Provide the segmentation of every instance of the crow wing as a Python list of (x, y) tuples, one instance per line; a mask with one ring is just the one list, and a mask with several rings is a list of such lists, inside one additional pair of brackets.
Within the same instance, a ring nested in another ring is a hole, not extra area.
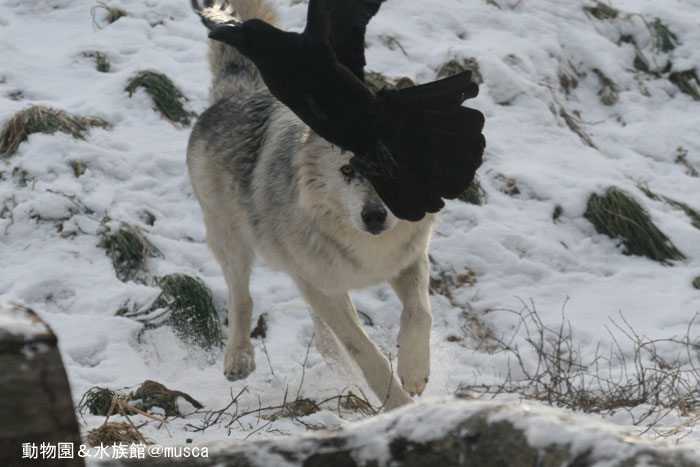
[(386, 124), (380, 137), (397, 162), (393, 174), (376, 173), (367, 175), (378, 193), (397, 217), (413, 221), (420, 220), (426, 212), (437, 212), (445, 205), (441, 198), (454, 199), (470, 186), (477, 168), (481, 165), (485, 142), (482, 132), (485, 118), (481, 112), (461, 105), (463, 101), (478, 94), (478, 86), (471, 81), (471, 72), (467, 71), (445, 79), (415, 87), (399, 90), (379, 91), (377, 97), (385, 112)]
[(367, 24), (378, 11), (381, 5), (386, 0), (325, 0), (330, 19), (330, 38), (332, 47), (339, 62), (351, 71), (359, 80), (364, 81), (364, 68), (366, 64), (364, 52), (364, 41)]

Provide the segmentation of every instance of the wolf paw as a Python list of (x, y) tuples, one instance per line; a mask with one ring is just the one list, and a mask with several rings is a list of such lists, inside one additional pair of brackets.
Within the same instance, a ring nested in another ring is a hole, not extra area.
[(254, 350), (251, 344), (248, 345), (236, 347), (227, 346), (224, 365), (224, 374), (227, 379), (231, 381), (234, 381), (246, 378), (251, 373), (256, 369), (254, 354)]
[(428, 382), (430, 373), (429, 362), (429, 350), (421, 352), (418, 348), (419, 346), (401, 346), (399, 352), (397, 370), (398, 375), (404, 390), (412, 396), (422, 394)]
[(399, 376), (404, 390), (410, 394), (410, 396), (421, 395), (423, 392), (429, 379), (429, 377), (422, 374), (410, 374), (405, 376), (401, 376), (402, 374), (399, 369)]

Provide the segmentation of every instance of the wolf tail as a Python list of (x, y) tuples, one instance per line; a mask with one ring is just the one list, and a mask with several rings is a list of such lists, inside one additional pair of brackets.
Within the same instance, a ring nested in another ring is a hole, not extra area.
[[(221, 42), (210, 40), (208, 57), (213, 79), (210, 91), (210, 102), (213, 104), (225, 97), (256, 89), (264, 85), (257, 69), (253, 63), (242, 55), (234, 48)], [(265, 0), (203, 0), (201, 7), (198, 0), (191, 0), (193, 9), (200, 17), (205, 25), (209, 30), (219, 24), (223, 24), (233, 21), (237, 22), (257, 18), (276, 26), (277, 22), (277, 11)]]

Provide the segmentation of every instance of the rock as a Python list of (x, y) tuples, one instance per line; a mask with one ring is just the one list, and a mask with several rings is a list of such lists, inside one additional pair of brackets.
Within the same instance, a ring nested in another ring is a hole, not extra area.
[[(9, 466), (20, 465), (23, 461), (29, 465), (56, 466), (84, 466), (83, 459), (77, 456), (80, 438), (69, 385), (57, 345), (56, 337), (47, 325), (29, 308), (0, 301), (0, 465)], [(38, 452), (38, 460), (23, 459), (23, 444), (35, 445), (38, 449), (43, 442), (55, 446), (54, 459), (42, 459), (42, 455)], [(58, 443), (72, 443), (73, 458), (58, 458)]]
[(398, 466), (405, 467), (434, 466), (490, 466), (535, 466), (548, 467), (569, 466), (582, 467), (602, 465), (611, 466), (654, 466), (683, 467), (700, 466), (700, 454), (629, 436), (617, 427), (606, 424), (593, 417), (574, 415), (564, 410), (471, 400), (441, 398), (423, 401), (335, 431), (319, 431), (301, 435), (246, 442), (220, 442), (208, 447), (208, 458), (166, 458), (101, 462), (101, 466), (132, 466), (136, 465), (161, 466), (267, 466), (276, 465), (314, 467)]

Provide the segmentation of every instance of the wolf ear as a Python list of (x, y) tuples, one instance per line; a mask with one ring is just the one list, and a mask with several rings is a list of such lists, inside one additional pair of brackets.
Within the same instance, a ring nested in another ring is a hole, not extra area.
[(243, 30), (240, 23), (236, 25), (226, 24), (218, 25), (211, 30), (208, 35), (209, 39), (220, 41), (233, 46), (245, 44), (249, 41), (249, 37)]

